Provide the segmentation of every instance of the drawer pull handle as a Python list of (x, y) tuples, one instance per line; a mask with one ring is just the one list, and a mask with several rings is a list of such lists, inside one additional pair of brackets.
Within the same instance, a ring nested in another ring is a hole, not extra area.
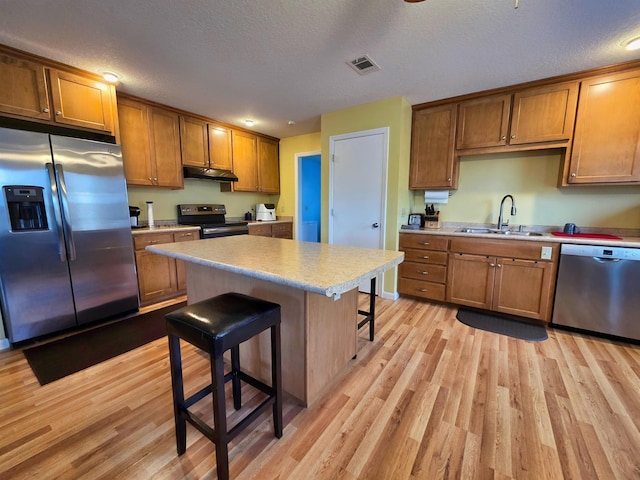
[(149, 239), (148, 244), (155, 244), (159, 243), (159, 240), (150, 240)]
[(425, 245), (430, 245), (430, 242), (423, 242), (420, 244)]
[(422, 289), (417, 289), (418, 291), (423, 292), (427, 292), (427, 289), (421, 288)]
[(428, 275), (428, 272), (426, 271), (422, 271), (421, 274), (424, 275)]
[(429, 256), (422, 256), (423, 259), (429, 259)]

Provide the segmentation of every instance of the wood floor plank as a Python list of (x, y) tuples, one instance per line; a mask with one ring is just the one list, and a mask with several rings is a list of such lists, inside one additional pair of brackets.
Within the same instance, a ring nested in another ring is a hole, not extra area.
[[(358, 355), (318, 402), (307, 410), (286, 398), (284, 405), (284, 436), (276, 440), (268, 411), (230, 443), (230, 471), (233, 479), (333, 480), (412, 479), (637, 479), (640, 475), (640, 346), (550, 328), (547, 341), (528, 342), (473, 329), (456, 320), (456, 308), (402, 297), (396, 301), (377, 299), (376, 338), (370, 343), (365, 327), (358, 334)], [(185, 455), (176, 454), (166, 339), (161, 339), (50, 384), (40, 387), (20, 349), (0, 351), (0, 479), (216, 479), (215, 446), (189, 425)], [(191, 346), (182, 344), (186, 390), (191, 393), (210, 382), (209, 358)], [(261, 393), (243, 385), (244, 405), (240, 412), (233, 411), (230, 396), (227, 400), (230, 423), (259, 402)], [(211, 400), (204, 400), (192, 408), (209, 421), (212, 416)], [(360, 296), (361, 307), (367, 309), (368, 296)]]

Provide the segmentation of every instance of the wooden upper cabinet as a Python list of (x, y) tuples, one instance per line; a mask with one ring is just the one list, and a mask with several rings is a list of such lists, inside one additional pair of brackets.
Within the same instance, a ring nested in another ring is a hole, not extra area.
[(118, 97), (118, 112), (120, 128), (120, 137), (125, 174), (128, 185), (153, 185), (153, 178), (155, 174), (155, 170), (152, 166), (150, 149), (147, 105), (130, 99)]
[(542, 142), (563, 141), (568, 141), (572, 136), (575, 119), (578, 95), (578, 82), (570, 82), (560, 84), (528, 89), (514, 94), (509, 137), (509, 144), (513, 145)]
[(53, 69), (49, 69), (51, 84), (51, 91), (55, 122), (71, 126), (87, 128), (111, 133), (113, 129), (113, 120), (112, 101), (113, 87), (103, 82), (64, 71)]
[(457, 188), (457, 162), (455, 156), (456, 103), (413, 111), (412, 135), (409, 186), (410, 189), (446, 188)]
[(241, 131), (233, 130), (232, 135), (233, 163), (233, 169), (235, 174), (239, 180), (232, 183), (232, 191), (243, 191), (254, 192), (259, 191), (258, 182), (257, 138), (257, 136), (253, 134)]
[(483, 97), (459, 103), (457, 139), (455, 147), (459, 150), (510, 146), (514, 147), (539, 143), (567, 143), (571, 138), (574, 125), (578, 95), (578, 82), (568, 82), (522, 90), (507, 94)]
[(180, 140), (179, 117), (177, 113), (157, 107), (151, 106), (148, 111), (149, 125), (149, 133), (151, 157), (155, 165), (155, 173), (153, 180), (156, 186), (176, 188), (183, 188), (183, 178), (181, 164)]
[(633, 70), (624, 73), (587, 79), (581, 83), (578, 111), (572, 149), (568, 166), (565, 170), (564, 184), (631, 183), (640, 181), (640, 70)]
[(175, 188), (183, 188), (183, 182), (180, 145), (179, 117), (176, 113), (132, 99), (118, 97), (118, 109), (123, 159), (127, 185), (153, 186)]
[(511, 94), (477, 98), (459, 103), (458, 110), (456, 148), (459, 150), (475, 148), (502, 146), (507, 144), (507, 135), (508, 131), (511, 101)]
[(182, 164), (192, 166), (208, 168), (209, 163), (208, 127), (206, 122), (193, 117), (180, 115), (180, 134), (181, 146)]
[(259, 191), (264, 193), (277, 194), (280, 190), (278, 142), (266, 138), (258, 137), (257, 141), (258, 157)]
[(227, 170), (233, 170), (232, 155), (232, 133), (230, 129), (224, 126), (216, 124), (208, 124), (209, 154), (210, 167), (213, 168)]
[(6, 113), (23, 117), (47, 120), (51, 119), (45, 72), (45, 66), (4, 53), (0, 53), (0, 112)]

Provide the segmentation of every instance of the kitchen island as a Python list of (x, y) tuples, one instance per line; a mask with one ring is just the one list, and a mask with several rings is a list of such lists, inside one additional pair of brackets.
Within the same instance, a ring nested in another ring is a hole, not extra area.
[[(396, 251), (369, 249), (246, 235), (149, 246), (148, 251), (186, 261), (187, 270), (187, 295), (189, 304), (226, 292), (235, 291), (278, 303), (282, 306), (282, 369), (284, 390), (302, 404), (308, 406), (318, 399), (356, 354), (357, 336), (358, 286), (403, 262), (404, 254)], [(260, 378), (270, 381), (269, 344), (268, 331), (241, 345), (241, 363), (243, 368)]]

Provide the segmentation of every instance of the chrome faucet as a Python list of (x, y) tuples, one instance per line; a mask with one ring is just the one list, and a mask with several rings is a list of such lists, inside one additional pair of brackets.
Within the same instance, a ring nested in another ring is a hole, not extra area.
[(516, 215), (516, 210), (515, 201), (512, 195), (505, 195), (502, 199), (500, 204), (500, 208), (497, 226), (498, 230), (502, 230), (503, 226), (507, 226), (508, 228), (508, 221), (507, 223), (503, 223), (503, 206), (506, 199), (509, 198), (511, 199), (511, 214), (512, 216)]

